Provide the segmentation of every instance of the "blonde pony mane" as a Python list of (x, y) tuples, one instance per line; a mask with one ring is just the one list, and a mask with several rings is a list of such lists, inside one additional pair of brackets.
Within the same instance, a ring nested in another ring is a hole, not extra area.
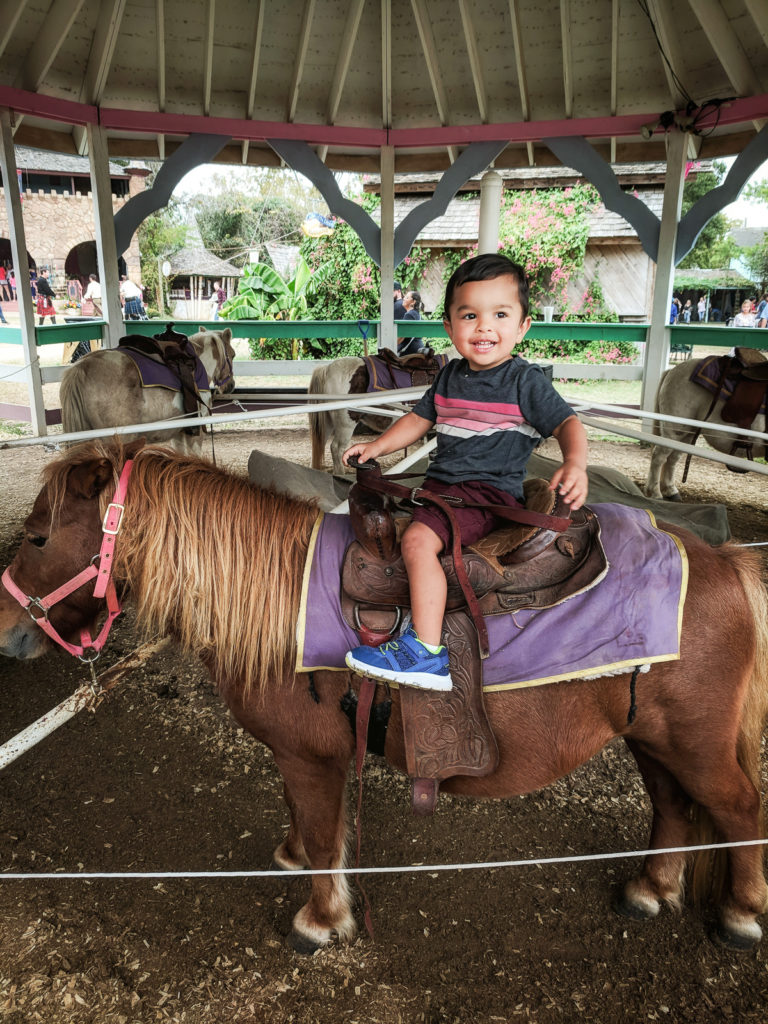
[[(143, 631), (172, 635), (184, 648), (202, 657), (220, 685), (249, 691), (291, 680), (302, 575), (311, 529), (317, 515), (317, 506), (260, 488), (199, 458), (182, 456), (167, 447), (150, 446), (136, 453), (128, 489), (123, 527), (116, 541), (115, 576), (127, 580), (137, 606), (139, 624)], [(61, 502), (71, 466), (97, 458), (109, 460), (116, 482), (126, 454), (120, 444), (94, 444), (72, 449), (48, 468), (46, 479), (52, 506), (57, 493)], [(111, 500), (114, 488), (110, 482), (99, 497), (103, 508)]]

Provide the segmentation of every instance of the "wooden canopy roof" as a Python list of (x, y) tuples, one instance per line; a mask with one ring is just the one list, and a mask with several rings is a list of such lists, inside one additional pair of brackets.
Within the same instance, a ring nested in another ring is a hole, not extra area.
[(394, 146), (396, 171), (432, 170), (448, 166), (463, 147), (476, 140), (509, 139), (496, 167), (557, 164), (542, 139), (570, 134), (585, 136), (612, 162), (665, 159), (663, 126), (677, 116), (691, 132), (691, 154), (706, 157), (741, 151), (768, 114), (768, 2), (762, 0), (284, 0), (21, 0), (8, 8), (0, 30), (0, 105), (13, 110), (16, 143), (68, 153), (85, 153), (85, 124), (99, 124), (106, 130), (110, 157), (165, 158), (191, 133), (209, 133), (232, 138), (217, 159), (234, 164), (277, 165), (280, 161), (266, 139), (300, 139), (311, 144), (330, 168), (377, 171), (381, 146)]

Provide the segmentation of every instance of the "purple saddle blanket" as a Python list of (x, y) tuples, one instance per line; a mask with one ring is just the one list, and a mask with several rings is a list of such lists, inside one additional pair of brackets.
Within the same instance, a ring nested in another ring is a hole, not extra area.
[[(688, 574), (687, 555), (676, 537), (657, 527), (651, 511), (614, 504), (591, 505), (600, 522), (601, 536), (609, 566), (604, 580), (548, 609), (528, 609), (486, 618), (492, 655), (483, 663), (484, 689), (489, 692), (556, 682), (560, 680), (616, 674), (631, 670), (634, 666), (679, 659), (679, 641)], [(354, 539), (348, 515), (330, 514), (318, 517), (307, 559), (297, 631), (297, 672), (323, 669), (344, 670), (345, 652), (361, 643), (342, 616), (340, 600), (340, 569), (347, 546)]]
[[(368, 373), (368, 381), (367, 392), (376, 392), (413, 387), (411, 372), (405, 369), (400, 369), (378, 356), (365, 356), (364, 360)], [(436, 372), (445, 366), (449, 358), (446, 353), (433, 356), (435, 362)]]
[[(722, 372), (722, 360), (731, 357), (712, 355), (696, 363), (690, 377), (691, 381), (702, 386), (713, 395), (721, 394), (726, 400), (732, 396), (734, 391), (734, 378), (727, 378), (718, 391), (718, 385), (720, 381)], [(759, 409), (759, 414), (764, 416), (768, 415), (766, 397), (764, 397)]]
[[(142, 353), (126, 345), (121, 344), (118, 349), (136, 364), (142, 387), (161, 387), (178, 392), (182, 390), (180, 380), (171, 367)], [(199, 391), (210, 391), (210, 385), (205, 368), (191, 345), (187, 342), (186, 351), (196, 359), (195, 372), (195, 383)]]

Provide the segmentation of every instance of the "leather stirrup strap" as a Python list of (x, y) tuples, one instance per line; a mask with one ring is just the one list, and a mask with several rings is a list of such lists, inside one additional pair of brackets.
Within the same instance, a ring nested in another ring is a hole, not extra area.
[[(369, 722), (376, 685), (375, 681), (363, 676), (356, 711), (355, 727), (356, 735), (356, 751), (355, 766), (358, 783), (358, 793), (356, 819), (356, 851), (355, 868), (360, 868), (362, 825), (363, 763), (366, 755)], [(374, 939), (371, 905), (358, 874), (355, 874), (355, 881), (363, 897), (365, 907), (364, 918), (366, 929), (371, 938)]]

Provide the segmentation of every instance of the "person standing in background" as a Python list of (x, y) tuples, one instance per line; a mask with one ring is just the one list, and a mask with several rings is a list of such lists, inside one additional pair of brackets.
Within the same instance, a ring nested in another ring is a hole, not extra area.
[(765, 328), (768, 324), (768, 295), (763, 294), (757, 308), (756, 315), (757, 326), (760, 328)]
[(16, 301), (17, 297), (16, 280), (15, 270), (12, 267), (8, 276), (8, 282), (10, 287), (11, 295), (11, 301)]
[(702, 323), (705, 322), (706, 314), (706, 301), (703, 295), (699, 299), (697, 305), (698, 320)]
[(143, 296), (141, 288), (132, 281), (127, 275), (123, 275), (121, 279), (120, 288), (120, 296), (123, 301), (124, 307), (124, 319), (146, 319), (146, 312), (143, 305)]
[(36, 311), (40, 318), (39, 325), (42, 326), (46, 316), (49, 316), (52, 324), (56, 324), (56, 312), (53, 302), (55, 295), (48, 278), (49, 271), (43, 269), (37, 283), (37, 294)]
[(0, 264), (0, 301), (10, 301), (10, 294), (8, 284), (6, 267), (2, 264)]
[(403, 303), (403, 296), (401, 282), (395, 279), (394, 284), (394, 320), (401, 320), (405, 318), (406, 310)]
[[(421, 320), (421, 297), (419, 292), (413, 291), (408, 291), (404, 299), (403, 304), (406, 311), (403, 320)], [(422, 337), (399, 337), (397, 353), (399, 357), (409, 355), (423, 351), (425, 348)]]

